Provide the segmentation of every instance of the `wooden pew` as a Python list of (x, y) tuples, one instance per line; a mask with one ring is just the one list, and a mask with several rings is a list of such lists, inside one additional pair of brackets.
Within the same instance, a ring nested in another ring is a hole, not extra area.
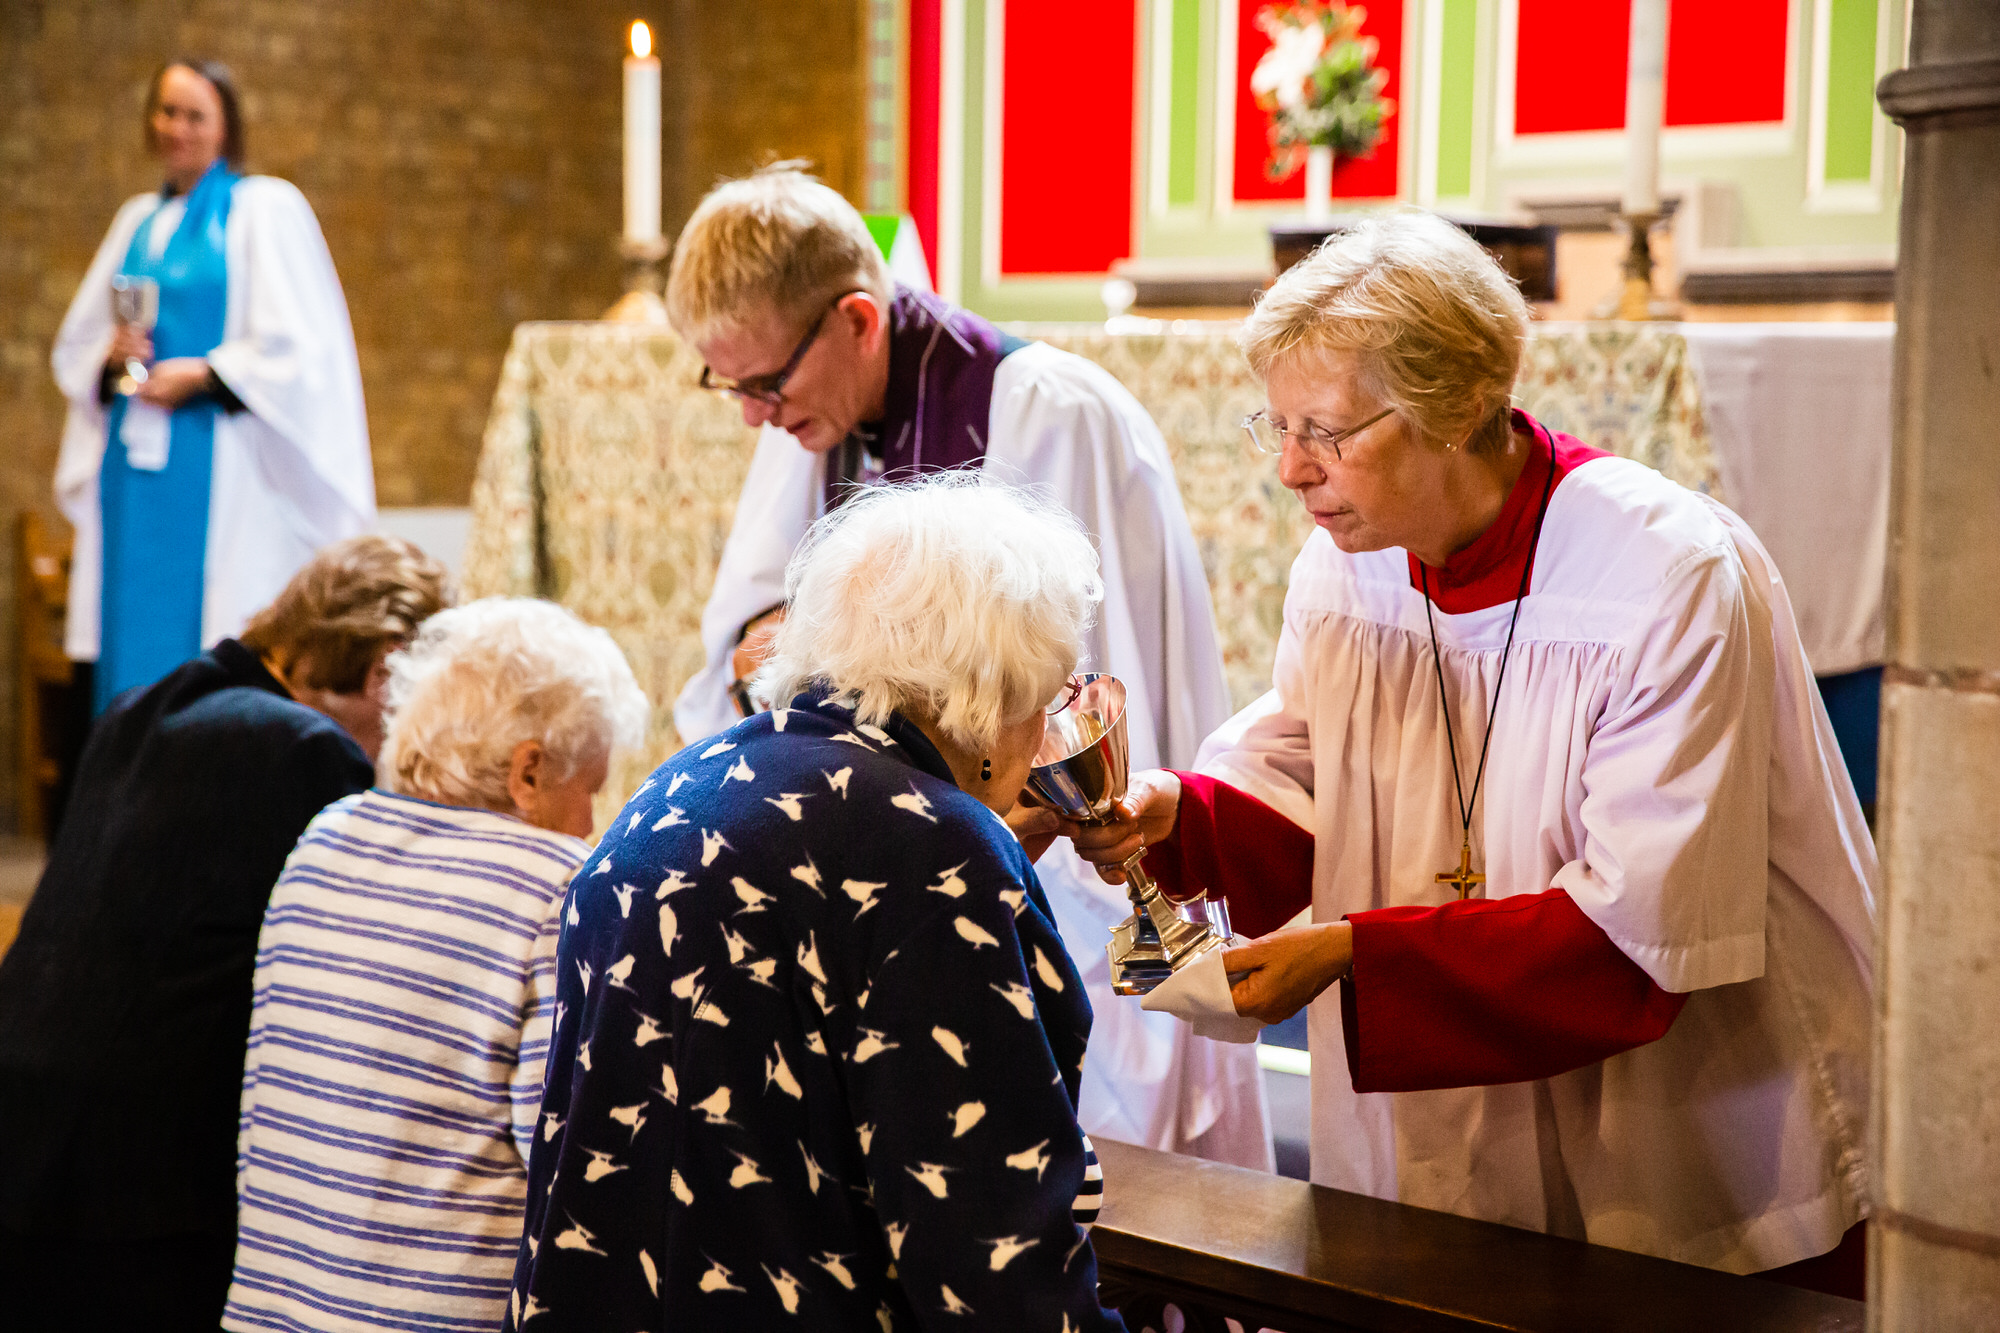
[(35, 510), (22, 510), (17, 518), (16, 679), (17, 739), (15, 791), (20, 835), (38, 841), (48, 834), (50, 803), (62, 776), (58, 747), (74, 670), (63, 649), (62, 633), (67, 604), (71, 543), (67, 535), (57, 535)]
[(1158, 1308), (1169, 1300), (1182, 1310), (1189, 1333), (1220, 1333), (1229, 1315), (1250, 1333), (1262, 1326), (1291, 1333), (1354, 1333), (1358, 1331), (1517, 1330), (1523, 1333), (1861, 1333), (1866, 1308), (1858, 1302), (1322, 1187), (1276, 1176), (1112, 1142), (1096, 1143), (1105, 1176), (1105, 1205), (1092, 1234), (1105, 1301), (1124, 1311), (1133, 1330), (1164, 1327)]

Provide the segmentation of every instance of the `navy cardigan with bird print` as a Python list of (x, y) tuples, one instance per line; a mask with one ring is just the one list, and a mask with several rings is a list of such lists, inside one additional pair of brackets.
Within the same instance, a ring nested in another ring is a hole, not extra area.
[(866, 726), (840, 701), (811, 693), (675, 754), (633, 796), (570, 886), (559, 948), (556, 1023), (507, 1329), (543, 1333), (588, 1329), (1122, 1329), (1096, 1298), (1096, 1266), (1083, 1226), (1102, 1187), (1074, 1102), (1092, 1013), (1026, 855), (1000, 818), (958, 788), (937, 749), (901, 716)]

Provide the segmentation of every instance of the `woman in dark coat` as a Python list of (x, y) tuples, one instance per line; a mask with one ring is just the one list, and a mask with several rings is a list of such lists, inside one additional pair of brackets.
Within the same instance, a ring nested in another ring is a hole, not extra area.
[(446, 571), (407, 542), (370, 533), (321, 552), (236, 639), (225, 639), (149, 687), (124, 692), (95, 724), (81, 760), (69, 808), (17, 940), (0, 969), (0, 1284), (9, 1332), (215, 1329), (221, 1316), (235, 1252), (237, 1126), (258, 935), (272, 887), (302, 831), (323, 806), (371, 786), (381, 735), (385, 656), (444, 603)]

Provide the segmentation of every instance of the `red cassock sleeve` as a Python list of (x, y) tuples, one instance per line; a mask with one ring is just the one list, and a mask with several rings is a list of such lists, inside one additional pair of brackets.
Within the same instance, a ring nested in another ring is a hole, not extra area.
[[(1349, 1073), (1358, 1092), (1407, 1091), (1510, 1083), (1554, 1076), (1656, 1040), (1667, 1032), (1687, 998), (1661, 989), (1562, 890), (1453, 902), (1437, 907), (1395, 907), (1351, 914), (1354, 966), (1340, 993)], [(1175, 838), (1148, 851), (1146, 868), (1169, 898), (1204, 890), (1227, 898), (1236, 933), (1250, 939), (1278, 928), (1311, 902), (1313, 836), (1247, 793), (1201, 774), (1178, 773), (1184, 786)]]
[(1143, 865), (1169, 899), (1183, 899), (1203, 890), (1228, 901), (1232, 928), (1240, 937), (1255, 938), (1280, 927), (1311, 904), (1314, 840), (1311, 834), (1250, 794), (1208, 776), (1176, 771), (1183, 787), (1174, 839), (1151, 848)]
[(1349, 1072), (1357, 1092), (1406, 1091), (1501, 1084), (1551, 1077), (1656, 1040), (1667, 1032), (1687, 997), (1663, 990), (1604, 934), (1561, 889), (1538, 893), (1452, 902), (1438, 907), (1395, 907), (1351, 914), (1354, 965), (1340, 992)]

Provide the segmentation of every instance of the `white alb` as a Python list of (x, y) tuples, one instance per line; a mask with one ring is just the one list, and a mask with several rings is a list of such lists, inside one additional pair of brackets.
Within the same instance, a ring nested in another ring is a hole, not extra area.
[[(215, 428), (202, 621), (202, 646), (237, 633), (320, 548), (374, 525), (374, 482), (359, 368), (347, 306), (322, 233), (307, 201), (292, 184), (272, 177), (247, 176), (235, 184), (225, 234), (228, 287), (223, 341), (207, 357), (218, 378), (245, 404), (245, 412), (219, 414)], [(107, 413), (96, 396), (112, 333), (109, 286), (140, 224), (161, 204), (158, 193), (128, 199), (116, 216), (67, 311), (51, 356), (56, 379), (69, 404), (54, 481), (57, 503), (75, 530), (65, 648), (72, 660), (98, 658), (102, 543), (98, 482), (106, 444)], [(171, 228), (158, 226), (153, 237), (161, 245)]]

